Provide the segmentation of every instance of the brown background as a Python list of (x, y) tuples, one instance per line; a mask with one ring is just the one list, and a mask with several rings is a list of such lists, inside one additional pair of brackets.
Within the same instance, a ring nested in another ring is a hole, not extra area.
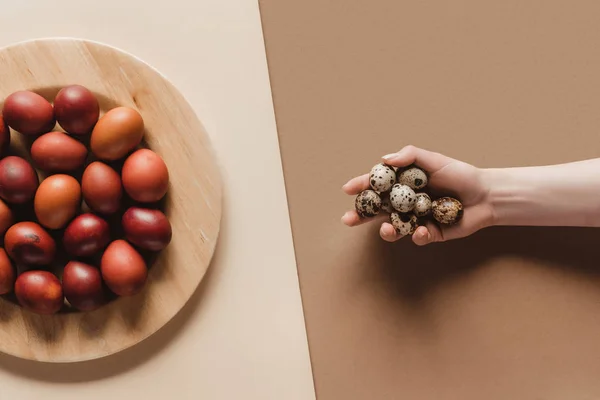
[(419, 249), (407, 241), (391, 245), (379, 240), (376, 225), (348, 229), (338, 219), (354, 202), (339, 189), (348, 178), (368, 171), (383, 155), (410, 143), (439, 151), (483, 167), (553, 163), (600, 156), (600, 3), (596, 1), (435, 1), (261, 0), (261, 7), (294, 239), (318, 399), (591, 399), (600, 397), (600, 232), (596, 230), (517, 228), (489, 229), (465, 240)]

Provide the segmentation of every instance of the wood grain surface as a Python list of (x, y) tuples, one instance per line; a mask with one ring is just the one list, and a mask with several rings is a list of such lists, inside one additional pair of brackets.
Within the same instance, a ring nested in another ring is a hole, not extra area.
[[(39, 316), (26, 311), (11, 302), (0, 299), (0, 351), (22, 358), (47, 362), (75, 362), (106, 356), (134, 345), (160, 329), (184, 306), (204, 276), (213, 255), (220, 227), (222, 190), (219, 170), (203, 126), (188, 103), (172, 84), (155, 70), (135, 57), (111, 47), (93, 42), (64, 38), (23, 42), (0, 50), (0, 99), (4, 99), (12, 92), (25, 89), (36, 91), (51, 101), (61, 87), (71, 84), (83, 84), (98, 96), (103, 113), (116, 106), (133, 107), (141, 113), (146, 126), (145, 139), (147, 144), (165, 160), (170, 172), (170, 186), (165, 207), (173, 229), (173, 240), (151, 267), (146, 288), (136, 296), (118, 299), (93, 312), (57, 314), (53, 316)], [(19, 142), (19, 134), (12, 132), (13, 141)]]

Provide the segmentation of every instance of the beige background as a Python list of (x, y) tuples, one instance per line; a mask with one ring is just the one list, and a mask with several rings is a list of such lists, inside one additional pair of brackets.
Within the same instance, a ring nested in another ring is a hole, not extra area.
[(466, 240), (419, 249), (407, 241), (392, 245), (380, 241), (375, 225), (351, 229), (342, 226), (338, 219), (354, 202), (339, 189), (349, 177), (368, 172), (381, 156), (410, 143), (440, 151), (482, 166), (504, 166), (559, 162), (600, 156), (600, 3), (596, 1), (494, 1), (482, 0), (434, 1), (382, 0), (260, 0), (293, 231), (317, 394), (319, 400), (390, 399), (600, 399), (600, 231), (569, 229), (493, 229)]
[(224, 215), (221, 236), (216, 255), (205, 282), (187, 306), (170, 324), (143, 343), (118, 355), (93, 362), (64, 366), (38, 364), (0, 355), (0, 399), (119, 399), (131, 397), (149, 399), (312, 399), (314, 394), (278, 148), (258, 7), (253, 0), (210, 0), (194, 1), (172, 0), (154, 5), (147, 1), (105, 0), (101, 2), (22, 0), (3, 4), (0, 16), (0, 46), (35, 37), (56, 36), (76, 36), (108, 43), (135, 54), (169, 77), (188, 99), (206, 125), (221, 163), (225, 189)]

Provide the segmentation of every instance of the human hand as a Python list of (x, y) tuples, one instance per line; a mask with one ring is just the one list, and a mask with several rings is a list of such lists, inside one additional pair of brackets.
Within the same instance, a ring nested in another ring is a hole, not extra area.
[[(462, 219), (456, 224), (449, 226), (440, 226), (433, 222), (427, 222), (425, 226), (418, 227), (412, 236), (413, 242), (418, 245), (424, 245), (435, 242), (439, 242), (466, 237), (492, 224), (494, 220), (494, 211), (488, 199), (489, 188), (483, 177), (482, 170), (470, 164), (430, 151), (412, 146), (407, 146), (398, 152), (383, 157), (383, 162), (389, 165), (397, 167), (406, 167), (413, 164), (425, 170), (429, 176), (429, 182), (428, 187), (433, 195), (452, 195), (458, 198), (463, 204), (464, 212)], [(353, 178), (343, 186), (343, 191), (349, 195), (356, 195), (362, 191), (370, 188), (369, 181), (369, 173)], [(382, 216), (388, 216), (383, 212), (373, 218), (362, 218), (353, 210), (347, 212), (342, 218), (342, 222), (349, 226), (356, 226), (371, 221), (380, 221)], [(391, 242), (398, 241), (401, 237), (389, 222), (383, 222), (380, 229), (380, 235), (384, 240)]]

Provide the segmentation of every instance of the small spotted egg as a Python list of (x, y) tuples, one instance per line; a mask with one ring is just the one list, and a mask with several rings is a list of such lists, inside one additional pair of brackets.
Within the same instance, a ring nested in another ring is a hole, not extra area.
[(416, 193), (416, 201), (414, 209), (414, 214), (418, 217), (422, 217), (427, 216), (431, 212), (432, 204), (431, 198), (428, 194), (424, 193)]
[(410, 187), (415, 190), (423, 189), (428, 183), (428, 178), (426, 173), (421, 169), (416, 167), (412, 167), (400, 172), (398, 179), (398, 183), (406, 185)]
[(414, 233), (418, 226), (418, 221), (417, 217), (413, 214), (404, 214), (395, 212), (390, 215), (390, 221), (392, 225), (395, 229), (397, 233), (403, 236), (410, 235)]
[(413, 210), (416, 202), (416, 195), (413, 189), (406, 185), (400, 184), (395, 184), (392, 188), (390, 194), (390, 201), (394, 209), (402, 213), (407, 213)]
[(376, 191), (381, 193), (389, 191), (396, 182), (396, 173), (392, 167), (382, 163), (376, 165), (372, 168), (369, 176), (370, 184), (371, 188)]
[(381, 210), (388, 213), (391, 213), (395, 211), (391, 204), (389, 194), (385, 194), (387, 195), (382, 196)]
[(456, 199), (449, 197), (443, 197), (433, 201), (432, 206), (432, 210), (433, 216), (435, 220), (442, 224), (449, 225), (453, 224), (457, 222), (462, 218), (463, 214), (463, 207), (461, 203)]
[(365, 190), (358, 194), (355, 200), (355, 208), (360, 217), (366, 218), (367, 217), (372, 217), (376, 216), (379, 212), (381, 208), (381, 198), (375, 191), (371, 190)]

